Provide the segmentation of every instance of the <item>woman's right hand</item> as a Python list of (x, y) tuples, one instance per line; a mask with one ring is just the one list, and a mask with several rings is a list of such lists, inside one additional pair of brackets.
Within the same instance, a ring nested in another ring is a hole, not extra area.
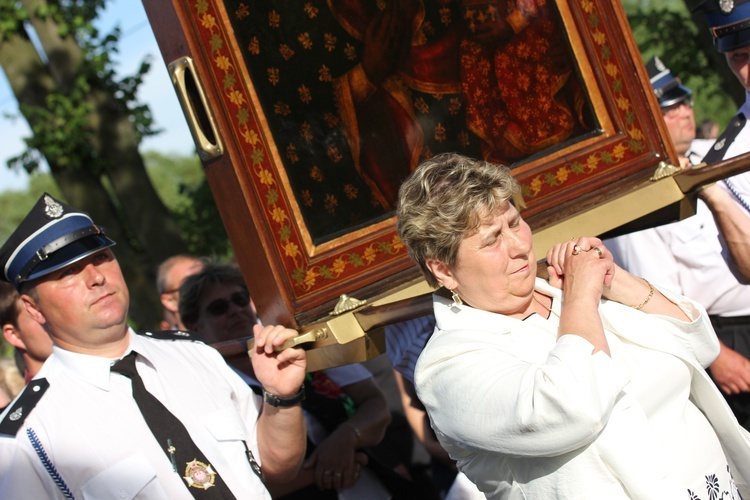
[(605, 287), (609, 287), (614, 277), (616, 267), (611, 253), (602, 243), (601, 239), (590, 237), (582, 237), (554, 245), (548, 252), (546, 257), (549, 275), (549, 281), (553, 286), (571, 292), (574, 286), (589, 290), (595, 295), (597, 300), (602, 296)]
[(572, 334), (584, 338), (594, 346), (593, 352), (603, 351), (609, 356), (609, 349), (598, 308), (605, 289), (609, 287), (614, 277), (615, 266), (612, 255), (602, 244), (600, 238), (582, 237), (555, 245), (547, 254), (549, 281), (552, 285), (562, 289), (564, 303), (560, 317), (558, 336)]

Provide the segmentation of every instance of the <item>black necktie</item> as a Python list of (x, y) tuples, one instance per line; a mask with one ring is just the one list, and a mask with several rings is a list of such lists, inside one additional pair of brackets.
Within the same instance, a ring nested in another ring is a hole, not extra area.
[(155, 397), (147, 391), (137, 370), (135, 362), (137, 353), (133, 351), (112, 366), (111, 371), (121, 374), (131, 379), (133, 396), (149, 428), (171, 462), (175, 472), (180, 474), (192, 495), (196, 498), (235, 499), (224, 482), (192, 440), (184, 425)]
[(730, 121), (726, 129), (716, 141), (709, 151), (704, 157), (702, 161), (709, 165), (722, 160), (726, 152), (746, 123), (746, 117), (741, 112), (734, 117)]

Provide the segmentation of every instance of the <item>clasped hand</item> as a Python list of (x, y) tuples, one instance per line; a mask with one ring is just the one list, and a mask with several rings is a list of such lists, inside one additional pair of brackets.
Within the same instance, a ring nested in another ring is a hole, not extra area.
[(567, 292), (586, 293), (597, 300), (602, 297), (610, 286), (614, 277), (616, 268), (611, 252), (602, 243), (600, 239), (593, 237), (579, 237), (566, 242), (556, 244), (548, 252), (546, 258), (548, 268), (550, 284)]

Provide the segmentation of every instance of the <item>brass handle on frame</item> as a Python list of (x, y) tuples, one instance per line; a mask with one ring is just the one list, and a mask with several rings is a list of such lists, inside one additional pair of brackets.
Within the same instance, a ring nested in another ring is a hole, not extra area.
[(192, 57), (182, 57), (168, 64), (168, 70), (192, 136), (197, 148), (198, 155), (204, 163), (224, 155), (224, 147), (216, 127), (216, 123), (207, 101), (205, 92), (197, 75)]
[(328, 331), (324, 328), (316, 328), (306, 333), (293, 338), (289, 339), (275, 349), (276, 353), (285, 349), (298, 346), (302, 344), (317, 342), (315, 341), (326, 339), (328, 336)]

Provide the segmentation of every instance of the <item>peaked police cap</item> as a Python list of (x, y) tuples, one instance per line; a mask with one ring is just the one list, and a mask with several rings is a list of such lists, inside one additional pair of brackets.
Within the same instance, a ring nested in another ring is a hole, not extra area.
[(0, 279), (10, 282), (19, 290), (22, 283), (37, 279), (82, 259), (100, 250), (113, 246), (115, 242), (106, 236), (102, 227), (95, 224), (88, 214), (73, 208), (57, 200), (45, 192), (24, 219), (0, 249)]

